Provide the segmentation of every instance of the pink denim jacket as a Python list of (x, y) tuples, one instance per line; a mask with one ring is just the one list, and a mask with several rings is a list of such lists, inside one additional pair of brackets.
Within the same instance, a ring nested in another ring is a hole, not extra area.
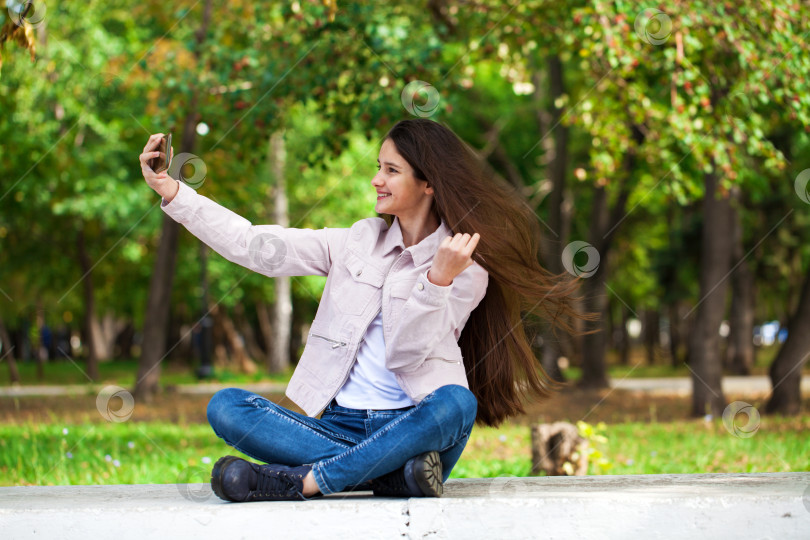
[(324, 290), (301, 357), (286, 390), (286, 395), (312, 418), (326, 407), (347, 379), (366, 330), (378, 312), (382, 309), (387, 368), (392, 371), (404, 392), (416, 403), (433, 390), (448, 384), (468, 385), (458, 340), (470, 313), (484, 297), (488, 283), (488, 272), (476, 262), (457, 275), (449, 286), (439, 286), (427, 280), (427, 272), (442, 240), (453, 234), (443, 219), (439, 228), (416, 245), (405, 248), (397, 217), (390, 227), (379, 217), (361, 219), (348, 228), (298, 229), (272, 225), (255, 225), (179, 181), (179, 191), (169, 204), (162, 200), (161, 209), (224, 258), (268, 277), (314, 275), (327, 276)]

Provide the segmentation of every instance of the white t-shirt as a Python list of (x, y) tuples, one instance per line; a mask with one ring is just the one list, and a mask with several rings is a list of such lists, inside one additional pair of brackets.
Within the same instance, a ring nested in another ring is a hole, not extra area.
[(338, 404), (343, 407), (359, 409), (395, 409), (410, 406), (415, 404), (400, 387), (393, 373), (385, 367), (385, 344), (382, 323), (382, 314), (381, 310), (370, 324), (359, 347), (356, 361), (353, 366), (346, 382), (338, 392), (335, 398)]

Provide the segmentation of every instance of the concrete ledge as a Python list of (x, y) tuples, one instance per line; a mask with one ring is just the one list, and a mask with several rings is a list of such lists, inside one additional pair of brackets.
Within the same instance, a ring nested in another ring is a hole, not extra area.
[[(628, 377), (621, 379), (610, 379), (611, 388), (630, 391), (638, 391), (653, 395), (691, 396), (693, 383), (690, 377), (650, 378), (632, 378)], [(766, 376), (753, 375), (751, 376), (723, 376), (721, 383), (722, 389), (725, 394), (769, 394), (772, 387), (770, 378)], [(801, 378), (800, 388), (801, 393), (805, 395), (810, 394), (810, 376), (805, 375)]]
[(803, 539), (810, 537), (810, 472), (790, 473), (672, 475), (452, 479), (446, 484), (444, 498), (374, 498), (370, 492), (337, 494), (306, 502), (224, 503), (212, 494), (207, 484), (96, 486), (0, 487), (0, 528), (3, 538), (112, 538), (119, 539), (168, 538), (334, 538), (536, 538), (689, 538), (736, 539), (740, 538)]

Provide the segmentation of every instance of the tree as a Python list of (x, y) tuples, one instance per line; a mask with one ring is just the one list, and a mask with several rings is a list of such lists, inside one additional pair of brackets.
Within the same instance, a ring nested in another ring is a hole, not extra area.
[(791, 315), (788, 325), (788, 337), (770, 367), (769, 374), (772, 386), (772, 391), (766, 406), (766, 411), (770, 413), (779, 413), (787, 415), (795, 415), (800, 413), (801, 405), (801, 380), (802, 370), (810, 355), (810, 333), (806, 332), (810, 325), (810, 273), (808, 273), (803, 286), (796, 311)]

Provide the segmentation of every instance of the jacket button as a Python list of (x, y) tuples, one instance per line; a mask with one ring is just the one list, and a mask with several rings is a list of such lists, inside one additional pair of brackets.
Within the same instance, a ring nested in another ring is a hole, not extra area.
[(423, 290), (424, 288), (424, 286), (421, 282), (417, 284), (417, 287), (419, 290)]
[(361, 269), (357, 271), (355, 275), (358, 276), (360, 276), (362, 272), (362, 269)]

